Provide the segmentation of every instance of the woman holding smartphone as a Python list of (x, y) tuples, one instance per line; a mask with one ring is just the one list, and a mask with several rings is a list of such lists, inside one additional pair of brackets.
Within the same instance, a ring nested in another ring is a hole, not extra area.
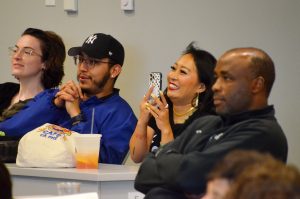
[(214, 68), (217, 60), (209, 52), (196, 48), (193, 42), (187, 46), (187, 47), (180, 58), (172, 65), (167, 77), (168, 85), (164, 93), (160, 92), (160, 98), (153, 96), (154, 100), (154, 104), (149, 102), (153, 88), (152, 86), (150, 88), (140, 103), (140, 114), (137, 125), (130, 141), (130, 154), (132, 159), (136, 164), (143, 160), (145, 155), (149, 152), (157, 150), (161, 146), (173, 140), (182, 133), (184, 129), (196, 119), (205, 115), (214, 114), (214, 109), (213, 104), (211, 87), (214, 82)]

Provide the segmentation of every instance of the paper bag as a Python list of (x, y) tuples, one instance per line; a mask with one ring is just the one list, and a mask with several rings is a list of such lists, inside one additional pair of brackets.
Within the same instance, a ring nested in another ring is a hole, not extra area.
[(24, 167), (43, 167), (47, 168), (70, 167), (75, 167), (75, 148), (73, 136), (77, 133), (65, 128), (51, 124), (47, 123), (29, 132), (22, 137), (19, 143), (18, 152), (16, 162), (17, 166)]

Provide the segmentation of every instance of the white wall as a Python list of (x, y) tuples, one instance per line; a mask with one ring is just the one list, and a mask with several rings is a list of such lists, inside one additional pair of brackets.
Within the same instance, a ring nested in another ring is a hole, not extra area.
[[(234, 47), (252, 46), (264, 49), (273, 58), (276, 65), (277, 77), (270, 100), (277, 110), (277, 117), (287, 135), (289, 144), (289, 162), (300, 166), (300, 145), (299, 116), (300, 108), (299, 104), (300, 100), (300, 52), (300, 0), (228, 0), (224, 1), (218, 0), (135, 0), (135, 11), (131, 13), (125, 13), (120, 10), (120, 0), (79, 0), (79, 10), (77, 14), (68, 15), (63, 9), (63, 0), (56, 0), (56, 7), (46, 7), (43, 0), (0, 0), (0, 58), (1, 62), (0, 69), (0, 82), (15, 81), (10, 75), (10, 65), (7, 51), (7, 47), (15, 44), (23, 30), (28, 27), (35, 27), (55, 31), (63, 37), (67, 48), (82, 44), (83, 40), (91, 33), (100, 32), (108, 33), (118, 38), (125, 47), (126, 55), (125, 63), (121, 77), (117, 80), (117, 85), (121, 90), (121, 94), (131, 104), (137, 115), (139, 101), (145, 92), (148, 84), (148, 73), (152, 71), (163, 71), (164, 78), (170, 66), (176, 60), (187, 44), (193, 40), (197, 41), (201, 47), (212, 52), (217, 58), (225, 51)], [(66, 75), (64, 81), (75, 78), (75, 68), (70, 57), (68, 57), (65, 64)]]

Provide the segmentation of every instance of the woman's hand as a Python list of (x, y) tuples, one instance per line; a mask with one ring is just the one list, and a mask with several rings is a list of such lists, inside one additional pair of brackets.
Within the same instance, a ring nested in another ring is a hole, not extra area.
[(169, 106), (162, 92), (160, 92), (160, 99), (156, 97), (153, 96), (153, 97), (155, 101), (155, 105), (148, 106), (151, 114), (155, 119), (157, 127), (160, 129), (161, 133), (161, 140), (160, 144), (165, 144), (175, 139), (174, 138), (174, 137), (172, 129), (170, 124), (169, 115)]
[(168, 130), (172, 127), (170, 127), (169, 116), (169, 107), (163, 93), (160, 90), (160, 99), (154, 96), (151, 96), (154, 98), (155, 104), (153, 105), (149, 105), (149, 110), (151, 114), (155, 119), (158, 127), (163, 133), (164, 130)]
[(139, 120), (138, 122), (144, 125), (148, 125), (148, 122), (151, 116), (149, 109), (150, 105), (151, 106), (148, 101), (150, 98), (150, 96), (152, 92), (154, 87), (152, 85), (144, 96), (141, 102), (140, 103), (140, 113)]

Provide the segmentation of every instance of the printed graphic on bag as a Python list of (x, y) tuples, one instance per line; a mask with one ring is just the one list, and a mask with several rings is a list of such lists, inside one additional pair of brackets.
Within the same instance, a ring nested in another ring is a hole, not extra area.
[(73, 133), (69, 129), (63, 128), (59, 126), (55, 125), (50, 125), (39, 129), (40, 133), (41, 132), (40, 136), (42, 137), (46, 137), (50, 139), (55, 140), (61, 136), (63, 136), (64, 141), (66, 141), (66, 137), (64, 136), (69, 136)]

